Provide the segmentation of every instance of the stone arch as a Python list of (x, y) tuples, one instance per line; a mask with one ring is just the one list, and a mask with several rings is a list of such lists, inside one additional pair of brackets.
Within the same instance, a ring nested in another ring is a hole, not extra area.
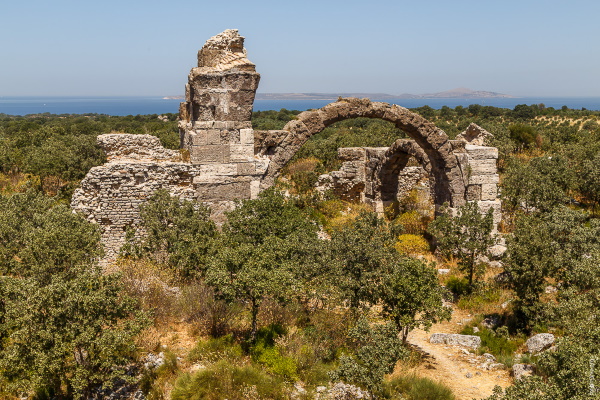
[(439, 205), (448, 201), (452, 207), (464, 204), (465, 200), (464, 194), (465, 189), (458, 160), (452, 151), (452, 146), (446, 133), (429, 121), (401, 106), (380, 102), (372, 102), (368, 99), (345, 98), (329, 104), (320, 109), (301, 113), (296, 120), (291, 121), (282, 129), (287, 132), (273, 155), (261, 183), (262, 189), (271, 186), (283, 167), (312, 135), (319, 133), (328, 126), (336, 122), (347, 119), (362, 117), (382, 119), (393, 123), (398, 128), (404, 131), (418, 146), (418, 151), (405, 142), (395, 143), (390, 150), (390, 158), (402, 149), (418, 154), (424, 166), (428, 166), (434, 184), (435, 202)]
[[(386, 150), (381, 161), (372, 166), (371, 179), (373, 183), (371, 196), (373, 200), (381, 200), (382, 202), (395, 201), (398, 190), (398, 177), (400, 173), (407, 165), (410, 159), (414, 158), (425, 171), (429, 178), (431, 188), (435, 188), (435, 177), (432, 173), (432, 168), (429, 158), (422, 148), (413, 140), (403, 139), (399, 139)], [(446, 199), (435, 199), (435, 192), (432, 193), (435, 203), (442, 202)]]

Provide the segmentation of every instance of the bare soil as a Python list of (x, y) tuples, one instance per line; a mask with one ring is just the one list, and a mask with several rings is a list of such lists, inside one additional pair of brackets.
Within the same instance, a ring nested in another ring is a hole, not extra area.
[(444, 384), (452, 390), (458, 400), (482, 399), (491, 395), (494, 387), (498, 385), (504, 388), (512, 384), (512, 380), (507, 369), (493, 370), (486, 370), (481, 366), (485, 360), (483, 356), (479, 356), (461, 347), (429, 343), (429, 338), (432, 333), (457, 333), (463, 328), (463, 323), (471, 316), (460, 310), (455, 310), (451, 320), (432, 326), (429, 332), (418, 329), (413, 330), (409, 335), (408, 342), (418, 351), (422, 354), (422, 362), (417, 366), (410, 368), (399, 366), (403, 374), (408, 372), (435, 380)]

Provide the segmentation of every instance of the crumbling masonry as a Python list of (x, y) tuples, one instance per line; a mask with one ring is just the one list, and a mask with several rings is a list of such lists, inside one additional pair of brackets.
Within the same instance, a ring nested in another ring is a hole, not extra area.
[[(388, 148), (345, 148), (338, 151), (343, 162), (342, 169), (321, 177), (320, 184), (331, 189), (343, 198), (370, 204), (378, 213), (423, 177), (427, 177), (434, 202), (438, 206), (446, 202), (455, 207), (470, 201), (477, 202), (483, 213), (493, 206), (495, 223), (500, 221), (500, 202), (497, 196), (498, 177), (496, 168), (497, 148), (484, 146), (489, 133), (473, 124), (455, 140), (450, 140), (444, 131), (417, 114), (397, 105), (352, 98), (342, 99), (317, 110), (303, 112), (280, 131), (254, 131), (250, 123), (255, 94), (260, 78), (253, 63), (248, 60), (243, 45), (244, 38), (235, 30), (227, 30), (208, 40), (198, 54), (198, 66), (190, 71), (185, 100), (180, 107), (180, 126), (181, 152), (164, 149), (156, 138), (149, 135), (107, 134), (98, 136), (98, 142), (106, 151), (108, 163), (91, 169), (73, 196), (71, 206), (101, 226), (107, 261), (115, 257), (124, 241), (127, 228), (139, 224), (139, 206), (158, 189), (164, 188), (180, 198), (202, 201), (211, 207), (213, 220), (223, 223), (224, 213), (235, 206), (235, 200), (255, 198), (260, 191), (273, 185), (281, 170), (308, 139), (336, 121), (359, 117), (377, 118), (389, 121), (405, 132), (412, 139), (399, 139)], [(416, 160), (421, 167), (408, 167), (409, 160)]]

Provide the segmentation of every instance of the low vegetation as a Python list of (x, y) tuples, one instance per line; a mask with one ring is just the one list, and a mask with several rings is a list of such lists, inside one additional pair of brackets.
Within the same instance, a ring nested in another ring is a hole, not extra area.
[[(516, 382), (502, 394), (500, 388), (490, 399), (554, 399), (595, 398), (590, 388), (590, 366), (600, 354), (597, 310), (600, 305), (599, 182), (600, 125), (598, 112), (520, 105), (511, 110), (472, 105), (467, 108), (416, 109), (454, 137), (473, 121), (494, 134), (493, 144), (499, 148), (504, 220), (499, 228), (509, 250), (492, 266), (490, 216), (481, 216), (467, 205), (456, 214), (444, 213), (432, 222), (431, 212), (421, 207), (414, 192), (378, 218), (363, 205), (345, 203), (329, 194), (319, 195), (313, 190), (318, 174), (339, 168), (338, 146), (386, 146), (405, 134), (381, 120), (355, 119), (335, 124), (309, 140), (287, 167), (281, 185), (262, 193), (259, 198), (240, 202), (221, 229), (214, 227), (204, 206), (174, 199), (159, 190), (141, 212), (146, 235), (131, 230), (117, 265), (103, 272), (94, 265), (101, 254), (98, 229), (70, 211), (66, 204), (72, 192), (89, 168), (105, 160), (94, 139), (97, 134), (118, 131), (155, 134), (171, 149), (179, 144), (174, 114), (165, 122), (153, 116), (0, 116), (0, 294), (0, 398), (60, 399), (101, 397), (112, 392), (141, 390), (148, 399), (311, 399), (341, 381), (386, 399), (454, 399), (448, 387), (398, 368), (416, 361), (406, 341), (411, 330), (430, 327), (451, 317), (447, 302), (473, 316), (462, 332), (482, 337), (482, 352), (492, 353), (507, 368), (520, 361), (535, 364), (535, 375)], [(298, 114), (291, 110), (254, 113), (254, 129), (279, 129)], [(555, 349), (534, 356), (524, 355), (527, 336), (550, 331), (559, 337)]]

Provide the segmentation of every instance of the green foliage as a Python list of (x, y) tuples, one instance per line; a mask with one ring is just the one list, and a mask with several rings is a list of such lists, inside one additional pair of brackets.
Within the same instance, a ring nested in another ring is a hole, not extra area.
[(217, 290), (217, 293), (225, 299), (242, 301), (249, 305), (252, 317), (251, 338), (257, 333), (256, 318), (262, 301), (269, 296), (283, 302), (287, 301), (300, 292), (302, 284), (314, 277), (321, 244), (316, 234), (317, 226), (310, 221), (305, 213), (276, 191), (272, 189), (262, 192), (256, 200), (245, 200), (234, 210), (227, 214), (228, 220), (223, 229), (223, 233), (217, 246), (217, 252), (211, 260), (206, 273), (206, 282)]
[[(152, 134), (159, 137), (168, 148), (178, 148), (179, 138), (175, 117), (166, 122), (159, 120), (156, 115), (117, 117), (96, 114), (84, 115), (56, 115), (44, 114), (21, 117), (15, 116), (5, 116), (0, 119), (0, 141), (2, 145), (0, 152), (0, 173), (29, 173), (40, 177), (40, 185), (45, 191), (54, 193), (61, 190), (70, 192), (65, 197), (69, 197), (73, 186), (67, 183), (81, 180), (91, 167), (99, 165), (104, 162), (105, 156), (96, 143), (96, 136), (103, 133), (119, 132)], [(57, 184), (51, 184), (45, 179), (51, 177), (58, 179)]]
[(470, 288), (468, 280), (465, 278), (460, 278), (455, 276), (451, 276), (446, 283), (446, 287), (457, 297), (461, 297), (466, 294), (470, 292)]
[(521, 337), (511, 338), (507, 335), (503, 334), (500, 326), (496, 331), (486, 328), (481, 328), (478, 332), (474, 332), (473, 327), (466, 327), (461, 332), (461, 334), (470, 335), (475, 335), (481, 337), (481, 346), (478, 351), (481, 353), (488, 353), (492, 354), (498, 358), (512, 358), (517, 349), (523, 344), (523, 340)]
[(489, 248), (495, 240), (491, 233), (493, 226), (493, 208), (486, 215), (482, 215), (476, 203), (468, 203), (456, 209), (456, 215), (452, 217), (452, 212), (447, 207), (441, 210), (441, 214), (429, 225), (429, 231), (436, 239), (439, 250), (445, 257), (454, 257), (457, 261), (459, 269), (467, 274), (470, 287), (473, 287), (474, 278), (481, 276), (486, 266), (479, 262), (478, 258), (487, 254)]
[(171, 196), (167, 190), (159, 190), (152, 195), (147, 202), (140, 206), (141, 223), (145, 236), (140, 244), (129, 242), (122, 251), (122, 255), (146, 256), (160, 264), (165, 264), (176, 271), (183, 277), (197, 276), (202, 274), (206, 266), (209, 252), (212, 248), (217, 232), (215, 224), (210, 219), (210, 210), (201, 204), (183, 200)]
[(540, 215), (523, 215), (517, 221), (515, 231), (508, 241), (508, 251), (505, 269), (510, 275), (509, 285), (517, 297), (516, 311), (520, 320), (527, 326), (544, 317), (543, 310), (544, 306), (540, 299), (550, 278), (561, 283), (562, 287), (577, 290), (587, 290), (600, 285), (597, 263), (600, 246), (600, 222), (593, 220), (588, 221), (589, 215), (566, 208), (556, 208), (551, 213)]
[(371, 212), (362, 212), (356, 219), (332, 233), (328, 246), (328, 253), (334, 283), (339, 290), (342, 298), (348, 301), (349, 306), (356, 310), (363, 306), (367, 306), (376, 302), (375, 288), (380, 284), (383, 274), (391, 270), (400, 257), (394, 247), (395, 237), (384, 220), (378, 218), (376, 214)]
[(104, 275), (94, 264), (100, 254), (98, 229), (63, 205), (54, 205), (52, 201), (39, 194), (29, 192), (0, 198), (2, 204), (0, 222), (0, 253), (4, 275), (0, 281), (0, 290), (3, 300), (0, 305), (0, 372), (11, 391), (44, 393), (48, 396), (82, 397), (118, 378), (128, 379), (126, 370), (135, 349), (133, 338), (145, 324), (144, 316), (138, 313), (132, 300), (121, 293), (120, 276)]
[(229, 334), (218, 338), (211, 338), (201, 341), (192, 349), (188, 355), (188, 359), (193, 362), (201, 361), (204, 364), (213, 364), (222, 360), (234, 360), (242, 356), (242, 349), (241, 345), (235, 342), (233, 335)]
[(455, 397), (449, 388), (428, 378), (420, 377), (413, 375), (405, 375), (396, 377), (386, 382), (384, 392), (385, 397), (394, 400), (454, 400)]
[(565, 158), (560, 156), (546, 157), (533, 158), (528, 162), (523, 162), (517, 159), (509, 160), (506, 177), (502, 185), (502, 196), (507, 209), (513, 212), (520, 210), (528, 212), (540, 211), (546, 212), (559, 205), (563, 204), (569, 199), (567, 194), (574, 185), (574, 179), (573, 172)]
[(378, 119), (360, 118), (339, 121), (328, 127), (318, 134), (311, 137), (294, 156), (290, 162), (292, 163), (296, 160), (313, 157), (321, 160), (324, 169), (328, 171), (337, 169), (341, 164), (337, 156), (338, 148), (345, 147), (378, 147), (391, 145), (396, 139), (406, 137), (406, 134), (389, 122)]
[(600, 205), (600, 154), (598, 154), (591, 160), (584, 160), (581, 168), (582, 172), (579, 183), (579, 191), (597, 206)]
[(259, 111), (253, 112), (252, 119), (252, 128), (258, 130), (278, 130), (283, 128), (286, 123), (296, 118), (300, 111), (294, 110), (288, 110), (283, 108), (278, 111), (271, 110), (267, 111)]
[(531, 147), (535, 145), (538, 134), (532, 126), (523, 124), (515, 124), (508, 127), (510, 133), (510, 137), (513, 141), (517, 143), (517, 148), (521, 149)]
[(338, 368), (329, 375), (334, 381), (342, 380), (367, 389), (373, 393), (378, 394), (383, 391), (383, 377), (392, 372), (398, 360), (406, 356), (408, 352), (402, 345), (402, 341), (398, 337), (397, 331), (393, 323), (370, 325), (365, 318), (361, 317), (355, 326), (350, 331), (348, 336), (351, 348), (355, 354), (340, 356)]
[(403, 234), (398, 236), (398, 241), (395, 246), (396, 250), (402, 254), (411, 255), (417, 255), (427, 253), (429, 250), (429, 244), (426, 239), (422, 236), (413, 234)]
[(97, 226), (90, 224), (63, 204), (56, 204), (50, 199), (37, 192), (31, 190), (26, 193), (0, 196), (0, 268), (4, 273), (31, 277), (41, 281), (48, 281), (53, 273), (67, 272), (74, 266), (93, 263), (102, 253), (99, 243), (100, 237)]
[(224, 360), (193, 374), (185, 374), (178, 378), (171, 394), (171, 400), (220, 400), (228, 398), (235, 399), (257, 399), (262, 398), (276, 400), (288, 400), (289, 394), (282, 379), (270, 375), (255, 366), (249, 365), (236, 365)]
[[(471, 292), (469, 292), (461, 297), (457, 304), (458, 308), (475, 311), (484, 309), (489, 306), (497, 305), (500, 302), (502, 293), (501, 289), (495, 287), (483, 286)], [(467, 281), (467, 288), (469, 287)]]
[(412, 210), (403, 213), (398, 216), (394, 221), (395, 224), (400, 224), (403, 228), (403, 233), (418, 235), (424, 234), (427, 226), (426, 219), (423, 215), (416, 210)]
[(406, 258), (399, 261), (390, 273), (385, 274), (379, 287), (379, 296), (383, 316), (392, 320), (401, 334), (402, 341), (405, 342), (410, 331), (418, 326), (428, 330), (432, 324), (446, 319), (449, 320), (451, 315), (451, 309), (443, 306), (443, 291), (438, 282), (435, 269), (415, 259)]

